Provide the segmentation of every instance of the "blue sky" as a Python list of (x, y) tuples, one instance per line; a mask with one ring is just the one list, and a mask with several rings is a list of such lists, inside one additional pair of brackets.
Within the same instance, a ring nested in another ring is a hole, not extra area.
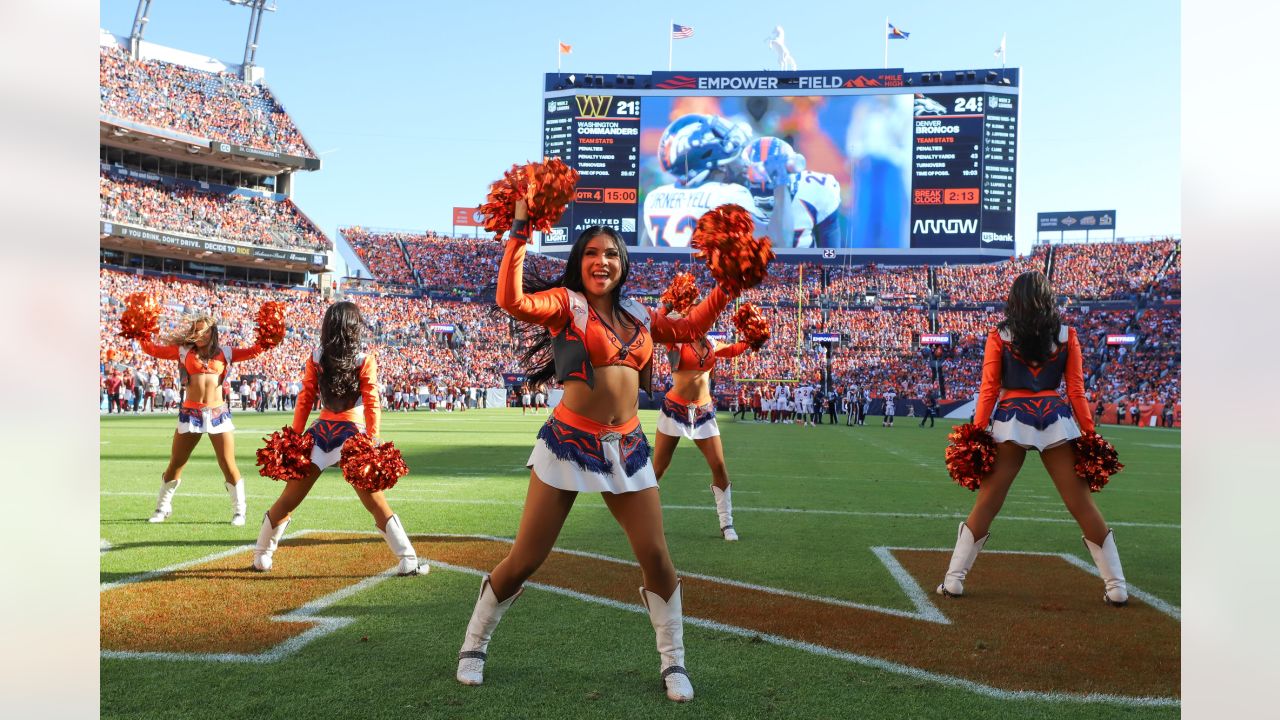
[[(1123, 236), (1181, 234), (1179, 3), (1083, 1), (1049, 6), (1016, 2), (812, 3), (743, 2), (731, 5), (664, 2), (627, 3), (375, 2), (276, 0), (278, 11), (265, 16), (257, 59), (271, 86), (325, 162), (323, 171), (297, 174), (295, 200), (328, 233), (347, 223), (386, 228), (449, 230), (451, 207), (480, 203), (488, 186), (510, 163), (541, 158), (541, 74), (555, 70), (557, 39), (573, 44), (564, 71), (641, 74), (667, 68), (667, 24), (672, 20), (695, 28), (694, 38), (675, 41), (675, 70), (773, 70), (776, 59), (764, 42), (774, 25), (781, 24), (800, 70), (879, 68), (883, 62), (885, 17), (912, 36), (890, 44), (890, 66), (915, 71), (992, 67), (1002, 32), (1008, 35), (1008, 64), (1023, 70), (1017, 215), (1018, 252), (1027, 252), (1035, 236), (1036, 211), (1117, 209), (1117, 232)], [(154, 2), (145, 40), (240, 63), (249, 11), (217, 0)], [(119, 36), (128, 36), (137, 0), (102, 0), (100, 25)]]

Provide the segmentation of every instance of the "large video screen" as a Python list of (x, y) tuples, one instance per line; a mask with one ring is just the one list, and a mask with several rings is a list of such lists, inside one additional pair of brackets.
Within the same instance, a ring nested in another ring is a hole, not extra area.
[(620, 233), (629, 245), (660, 252), (687, 249), (698, 219), (709, 209), (731, 202), (745, 208), (757, 222), (757, 234), (769, 234), (777, 251), (909, 254), (913, 251), (1013, 251), (1017, 100), (1015, 92), (963, 87), (879, 87), (874, 91), (846, 86), (838, 90), (805, 92), (667, 93), (654, 91), (547, 93), (544, 117), (544, 154), (563, 158), (581, 173), (576, 197), (559, 226), (542, 241), (546, 249), (569, 245), (587, 226), (606, 225)]

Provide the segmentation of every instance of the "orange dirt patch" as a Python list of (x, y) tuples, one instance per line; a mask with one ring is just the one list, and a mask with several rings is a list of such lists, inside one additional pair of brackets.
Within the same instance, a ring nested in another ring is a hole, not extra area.
[(100, 641), (103, 650), (205, 653), (260, 653), (313, 627), (313, 623), (272, 621), (271, 617), (295, 610), (307, 603), (382, 572), (395, 564), (384, 541), (378, 536), (350, 536), (309, 535), (298, 539), (286, 539), (280, 546), (272, 572), (262, 574), (251, 569), (251, 551), (183, 569), (153, 579), (114, 588), (100, 594)]
[[(947, 625), (691, 578), (684, 579), (685, 615), (973, 681), (1004, 690), (1135, 696), (1178, 697), (1180, 682), (1180, 626), (1177, 621), (1134, 598), (1128, 608), (1116, 609), (1102, 604), (1102, 581), (1055, 556), (982, 554), (959, 600), (930, 595), (952, 624)], [(260, 653), (312, 627), (309, 623), (285, 623), (269, 620), (389, 568), (393, 563), (382, 540), (376, 536), (311, 535), (284, 542), (273, 572), (261, 575), (250, 570), (248, 552), (107, 591), (101, 594), (101, 637), (104, 650)], [(636, 566), (554, 551), (533, 579), (539, 583), (639, 606), (640, 571)], [(487, 572), (507, 554), (509, 544), (483, 538), (415, 538), (418, 553), (424, 558)], [(894, 553), (907, 571), (930, 593), (947, 565), (948, 552), (905, 550)]]
[[(1180, 684), (1180, 625), (1176, 620), (1133, 598), (1127, 608), (1110, 608), (1102, 602), (1102, 581), (1055, 556), (988, 554), (980, 556), (961, 600), (932, 596), (952, 624), (946, 625), (738, 587), (696, 578), (683, 579), (686, 615), (974, 681), (1002, 689), (1083, 694), (1178, 697)], [(554, 552), (532, 580), (557, 587), (638, 605), (639, 568), (628, 565)], [(443, 539), (418, 546), (434, 559), (483, 570), (491, 569), (506, 553), (508, 545), (485, 540)], [(931, 593), (947, 566), (950, 553), (935, 551), (897, 551), (896, 557), (921, 585)]]

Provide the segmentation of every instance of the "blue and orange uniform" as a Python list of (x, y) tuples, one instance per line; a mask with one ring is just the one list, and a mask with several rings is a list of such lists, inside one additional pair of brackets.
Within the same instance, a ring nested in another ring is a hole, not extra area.
[[(350, 438), (362, 432), (359, 422), (363, 421), (363, 432), (374, 438), (378, 438), (380, 427), (380, 404), (376, 357), (371, 352), (358, 356), (359, 395), (348, 408), (322, 407), (319, 418), (306, 431), (314, 440), (311, 458), (313, 464), (322, 470), (338, 462), (343, 444)], [(317, 349), (306, 359), (302, 384), (298, 395), (292, 426), (293, 430), (299, 433), (303, 432), (318, 393), (318, 387), (321, 370), (320, 360), (321, 350)]]
[[(667, 392), (659, 416), (657, 431), (666, 435), (694, 440), (703, 439), (719, 435), (714, 402), (711, 397), (708, 384), (703, 389), (700, 397), (685, 398), (672, 391)], [(672, 345), (669, 350), (669, 359), (673, 373), (684, 372), (696, 372), (709, 374), (714, 371), (719, 358), (729, 359), (738, 356), (750, 349), (750, 344), (741, 341), (730, 345), (722, 345), (716, 348), (714, 343), (708, 339), (703, 343), (681, 343)]]
[[(221, 386), (225, 384), (231, 364), (256, 357), (267, 350), (256, 344), (246, 348), (232, 348), (222, 347), (219, 352), (207, 360), (201, 359), (197, 351), (185, 346), (156, 344), (144, 338), (140, 343), (141, 350), (158, 359), (179, 362), (181, 382), (185, 386), (190, 377), (200, 375), (217, 375)], [(221, 400), (211, 403), (184, 400), (179, 411), (178, 433), (204, 433), (215, 434), (233, 431), (230, 408)]]
[[(559, 383), (582, 382), (594, 388), (594, 368), (619, 365), (638, 371), (642, 388), (648, 390), (654, 343), (692, 342), (702, 338), (730, 299), (718, 287), (685, 318), (673, 319), (626, 298), (619, 307), (636, 322), (630, 332), (618, 332), (597, 315), (580, 293), (561, 287), (525, 295), (522, 279), (527, 231), (514, 228), (500, 267), (496, 303), (517, 320), (543, 326), (551, 333), (555, 374)], [(539, 432), (537, 442), (527, 464), (544, 483), (563, 490), (618, 493), (636, 491), (657, 485), (652, 467), (650, 446), (636, 415), (616, 425), (601, 424), (577, 413), (561, 402)]]
[[(975, 411), (974, 424), (983, 429), (990, 423), (992, 433), (997, 442), (1010, 441), (1029, 449), (1045, 450), (1060, 445), (1094, 429), (1094, 420), (1084, 393), (1082, 352), (1075, 329), (1062, 325), (1059, 331), (1056, 344), (1048, 358), (1040, 364), (1030, 363), (1021, 356), (1012, 343), (1008, 332), (994, 329), (988, 334), (984, 351), (982, 379)], [(1065, 378), (1067, 400), (1063, 400), (1058, 391)]]

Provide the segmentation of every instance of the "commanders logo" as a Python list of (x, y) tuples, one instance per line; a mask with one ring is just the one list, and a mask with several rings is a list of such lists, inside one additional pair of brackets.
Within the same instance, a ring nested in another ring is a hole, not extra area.
[(575, 98), (580, 116), (600, 118), (608, 116), (613, 100), (613, 96), (587, 96), (577, 95)]

